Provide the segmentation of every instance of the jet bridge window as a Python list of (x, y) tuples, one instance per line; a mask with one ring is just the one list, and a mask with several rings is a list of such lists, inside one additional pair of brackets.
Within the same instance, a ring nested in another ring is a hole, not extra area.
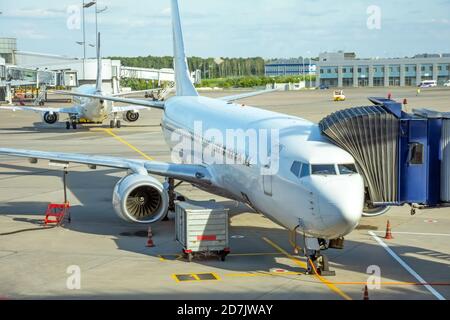
[(419, 143), (411, 143), (409, 146), (409, 153), (408, 157), (410, 165), (411, 164), (418, 165), (423, 164), (424, 160), (424, 148), (423, 144)]
[(336, 169), (334, 164), (328, 164), (326, 165), (311, 165), (311, 171), (312, 175), (336, 175)]
[(340, 175), (349, 175), (356, 174), (357, 172), (356, 166), (353, 164), (339, 164), (338, 166)]

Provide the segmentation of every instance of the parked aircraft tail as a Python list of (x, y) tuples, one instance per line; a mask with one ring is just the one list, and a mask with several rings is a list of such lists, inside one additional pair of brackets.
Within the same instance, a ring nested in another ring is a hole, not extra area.
[(178, 1), (176, 0), (172, 0), (172, 24), (173, 34), (174, 56), (175, 81), (176, 83), (176, 92), (177, 96), (198, 96), (198, 93), (195, 88), (191, 81), (190, 76), (185, 50), (179, 10)]

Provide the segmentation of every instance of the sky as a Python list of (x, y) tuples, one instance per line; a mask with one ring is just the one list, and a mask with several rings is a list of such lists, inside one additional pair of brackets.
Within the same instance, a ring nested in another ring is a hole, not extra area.
[[(341, 50), (355, 52), (358, 57), (398, 57), (411, 56), (418, 53), (450, 53), (450, 0), (431, 0), (423, 1), (401, 0), (239, 0), (179, 0), (188, 56), (215, 57), (249, 57), (260, 56), (266, 58), (313, 57), (324, 51), (331, 52)], [(83, 48), (75, 42), (82, 41), (82, 27), (80, 10), (82, 1), (74, 0), (0, 0), (0, 37), (17, 37), (19, 50), (82, 57)], [(98, 15), (99, 30), (102, 34), (102, 56), (123, 56), (172, 55), (170, 0), (99, 0), (98, 9), (108, 8)], [(87, 43), (95, 43), (95, 28), (94, 7), (86, 9), (86, 23)], [(88, 56), (95, 56), (95, 48), (88, 48)]]

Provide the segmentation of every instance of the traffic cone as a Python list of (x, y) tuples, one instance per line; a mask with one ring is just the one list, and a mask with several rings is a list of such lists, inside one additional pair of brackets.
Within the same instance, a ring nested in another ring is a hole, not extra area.
[(155, 246), (153, 241), (152, 238), (153, 236), (152, 231), (150, 226), (149, 225), (148, 232), (148, 238), (147, 242), (146, 247), (153, 247)]
[(388, 219), (387, 223), (386, 232), (385, 239), (389, 240), (392, 239), (393, 239), (392, 233), (391, 230), (390, 222)]
[(363, 301), (364, 300), (369, 300), (369, 296), (367, 284), (364, 289)]

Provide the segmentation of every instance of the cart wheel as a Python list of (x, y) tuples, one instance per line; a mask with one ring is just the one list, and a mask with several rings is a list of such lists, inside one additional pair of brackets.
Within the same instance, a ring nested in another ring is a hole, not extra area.
[(222, 262), (225, 261), (226, 257), (228, 253), (224, 251), (220, 251), (219, 255), (220, 259)]

